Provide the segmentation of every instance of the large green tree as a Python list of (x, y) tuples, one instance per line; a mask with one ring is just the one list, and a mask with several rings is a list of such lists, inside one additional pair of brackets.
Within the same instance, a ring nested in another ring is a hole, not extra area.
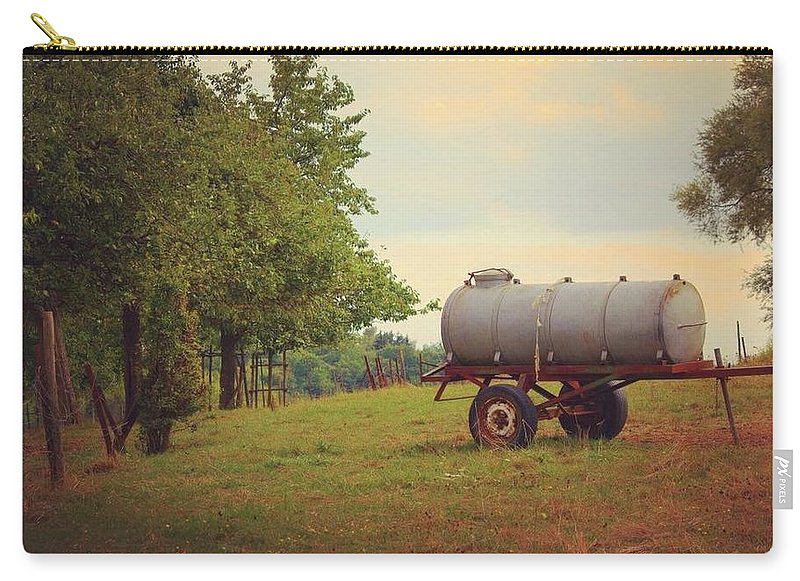
[[(123, 361), (127, 418), (133, 418), (135, 400), (144, 364), (139, 313), (165, 272), (178, 279), (195, 269), (186, 250), (192, 244), (193, 232), (187, 226), (186, 209), (193, 206), (194, 183), (203, 170), (183, 153), (195, 126), (196, 92), (202, 80), (196, 69), (183, 60), (141, 61), (56, 59), (27, 62), (24, 69), (23, 98), (23, 291), (27, 336), (33, 341), (37, 309), (55, 296), (76, 331), (65, 334), (71, 342), (77, 341), (81, 355), (105, 372)], [(123, 341), (108, 342), (112, 323)], [(106, 386), (117, 378), (101, 375), (98, 379)]]
[(772, 322), (772, 211), (773, 189), (772, 124), (772, 57), (748, 56), (737, 67), (734, 82), (734, 93), (728, 104), (714, 113), (706, 122), (699, 134), (698, 145), (697, 178), (673, 191), (673, 198), (681, 212), (703, 233), (715, 240), (733, 243), (750, 240), (770, 250), (764, 263), (748, 275), (744, 284), (760, 301), (766, 312), (765, 321)]
[(249, 337), (257, 337), (261, 345), (273, 351), (333, 341), (377, 319), (397, 320), (413, 314), (418, 295), (395, 276), (388, 265), (377, 258), (351, 224), (350, 214), (374, 210), (367, 192), (353, 183), (348, 171), (366, 155), (360, 146), (364, 135), (356, 126), (367, 112), (345, 115), (341, 110), (354, 102), (351, 88), (317, 64), (315, 57), (280, 57), (271, 58), (270, 90), (265, 94), (255, 91), (248, 73), (249, 65), (232, 62), (228, 72), (209, 78), (219, 102), (221, 115), (230, 120), (226, 127), (238, 127), (231, 139), (248, 141), (247, 150), (237, 149), (236, 167), (230, 167), (212, 187), (213, 195), (230, 199), (230, 208), (240, 208), (238, 217), (229, 221), (242, 236), (230, 241), (220, 253), (236, 267), (237, 276), (223, 279), (214, 287), (215, 300), (201, 299), (206, 320), (219, 327), (222, 356), (220, 407), (229, 407), (234, 401), (235, 349)]

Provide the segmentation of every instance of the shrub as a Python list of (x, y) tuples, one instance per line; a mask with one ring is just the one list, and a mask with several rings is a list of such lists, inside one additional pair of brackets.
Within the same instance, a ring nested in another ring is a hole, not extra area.
[(166, 283), (155, 288), (150, 304), (145, 329), (144, 357), (146, 362), (147, 376), (142, 383), (138, 401), (140, 430), (140, 440), (146, 453), (157, 453), (165, 451), (169, 446), (169, 436), (175, 422), (200, 410), (202, 389), (202, 378), (198, 353), (200, 348), (197, 338), (197, 315), (189, 309), (185, 291)]

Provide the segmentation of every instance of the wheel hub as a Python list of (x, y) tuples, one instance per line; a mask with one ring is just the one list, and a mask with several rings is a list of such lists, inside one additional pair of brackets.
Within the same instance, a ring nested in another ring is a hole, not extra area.
[(509, 438), (514, 434), (517, 428), (517, 417), (516, 410), (513, 405), (506, 401), (494, 400), (487, 403), (485, 407), (486, 428), (490, 435), (497, 438)]

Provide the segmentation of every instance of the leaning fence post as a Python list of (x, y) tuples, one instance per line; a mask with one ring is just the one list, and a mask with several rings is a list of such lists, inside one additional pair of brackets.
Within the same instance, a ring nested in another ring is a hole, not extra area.
[(102, 403), (103, 399), (102, 393), (96, 382), (94, 371), (91, 365), (88, 362), (85, 366), (85, 372), (89, 385), (96, 416), (101, 428), (101, 433), (105, 444), (107, 456), (114, 456), (115, 452), (108, 425), (111, 420), (107, 417)]
[(376, 383), (375, 378), (371, 370), (370, 366), (369, 361), (366, 355), (364, 355), (364, 359), (366, 368), (366, 371), (369, 383), (371, 389), (376, 390)]
[(379, 356), (376, 356), (375, 361), (376, 369), (376, 373), (379, 387), (383, 388), (387, 386), (387, 382), (382, 366), (381, 360)]
[[(738, 434), (735, 426), (731, 403), (727, 382), (727, 377), (722, 376), (718, 378), (719, 384), (720, 384), (726, 409), (726, 412), (730, 430), (732, 434), (734, 444), (738, 446), (739, 442)], [(719, 368), (723, 367), (723, 363), (721, 353), (719, 348), (715, 348), (714, 353), (717, 367)]]

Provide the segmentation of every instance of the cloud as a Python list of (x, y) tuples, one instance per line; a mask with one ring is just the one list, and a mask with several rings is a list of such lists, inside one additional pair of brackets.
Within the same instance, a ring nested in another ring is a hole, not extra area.
[(568, 64), (557, 67), (553, 63), (521, 62), (469, 64), (456, 61), (401, 66), (406, 75), (393, 103), (391, 114), (401, 116), (410, 129), (425, 133), (444, 131), (460, 134), (521, 124), (533, 129), (538, 124), (555, 123), (573, 125), (596, 124), (624, 129), (646, 127), (665, 122), (667, 115), (659, 100), (663, 95), (650, 93), (637, 76), (612, 76), (595, 64)]
[(636, 95), (630, 86), (618, 81), (599, 90), (593, 101), (585, 102), (577, 101), (566, 95), (559, 99), (534, 101), (521, 112), (521, 118), (530, 123), (553, 123), (582, 124), (591, 123), (627, 129), (644, 127), (651, 128), (654, 124), (664, 122), (666, 118), (665, 110), (658, 103)]

